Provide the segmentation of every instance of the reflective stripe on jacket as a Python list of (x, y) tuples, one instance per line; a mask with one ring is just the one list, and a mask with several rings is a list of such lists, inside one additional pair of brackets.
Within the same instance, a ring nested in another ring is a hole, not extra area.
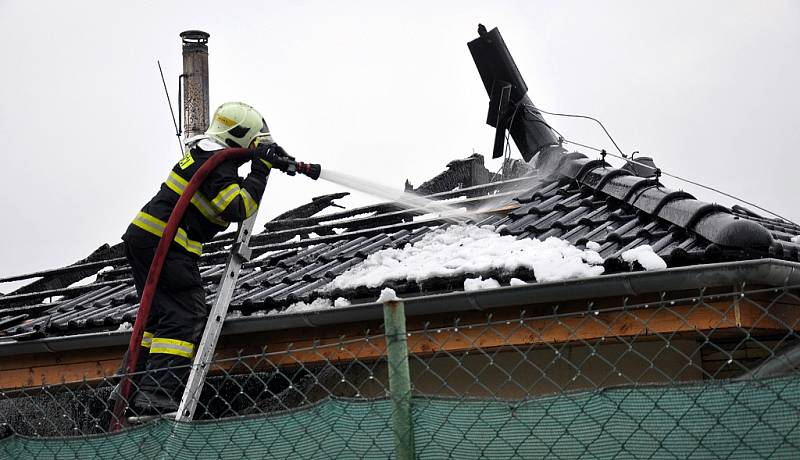
[[(136, 216), (132, 222), (133, 225), (160, 238), (166, 228), (167, 223), (141, 210)], [(202, 255), (202, 243), (189, 239), (186, 232), (183, 228), (178, 228), (177, 232), (174, 238), (174, 242), (189, 252), (198, 256)]]
[[(238, 176), (238, 168), (244, 161), (226, 160), (209, 174), (194, 195), (180, 223), (174, 242), (185, 251), (198, 256), (202, 254), (202, 243), (209, 241), (219, 232), (225, 230), (231, 222), (239, 222), (253, 215), (257, 210), (262, 197), (269, 169), (257, 162), (252, 164), (250, 173), (244, 180)], [(172, 211), (194, 174), (214, 153), (210, 148), (208, 139), (203, 139), (201, 143), (196, 140), (189, 142), (184, 157), (173, 167), (159, 191), (139, 212), (123, 236), (123, 240), (150, 238), (154, 242), (153, 236), (160, 238)], [(202, 146), (210, 149), (205, 151)]]

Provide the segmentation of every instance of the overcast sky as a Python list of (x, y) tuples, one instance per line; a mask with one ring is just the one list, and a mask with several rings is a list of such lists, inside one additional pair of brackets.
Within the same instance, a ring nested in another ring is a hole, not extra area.
[[(490, 155), (493, 131), (484, 124), (488, 100), (465, 43), (477, 36), (477, 23), (499, 28), (528, 85), (530, 98), (544, 110), (589, 114), (600, 118), (625, 151), (640, 150), (665, 170), (741, 196), (796, 221), (800, 219), (798, 202), (800, 75), (800, 1), (705, 2), (466, 2), (311, 2), (112, 2), (0, 0), (0, 41), (3, 62), (0, 77), (0, 127), (2, 131), (0, 277), (70, 264), (105, 243), (115, 244), (135, 213), (155, 192), (179, 154), (155, 60), (160, 59), (174, 100), (181, 60), (179, 32), (192, 28), (209, 31), (211, 108), (231, 99), (248, 102), (263, 113), (277, 141), (297, 158), (401, 187), (407, 177), (415, 186), (441, 171), (449, 160), (478, 152)], [(265, 194), (260, 221), (342, 187), (274, 173)], [(609, 149), (601, 130), (591, 122), (546, 118), (568, 138)], [(729, 200), (666, 178), (666, 186), (686, 189), (702, 200), (731, 204)], [(341, 200), (353, 207), (374, 200), (363, 196)], [(498, 169), (498, 160), (487, 160), (488, 169)]]

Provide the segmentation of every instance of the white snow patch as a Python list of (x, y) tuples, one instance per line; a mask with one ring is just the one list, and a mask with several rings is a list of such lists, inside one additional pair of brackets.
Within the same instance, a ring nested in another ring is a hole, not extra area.
[(242, 312), (239, 310), (229, 310), (226, 315), (226, 319), (233, 319), (242, 317)]
[(382, 290), (379, 297), (375, 302), (383, 303), (391, 301), (397, 301), (401, 300), (396, 294), (392, 288), (387, 287)]
[(117, 329), (117, 331), (128, 331), (132, 329), (132, 324), (129, 322), (122, 322)]
[(113, 266), (109, 265), (104, 267), (96, 273), (99, 274), (97, 275), (102, 274), (112, 271), (114, 268)]
[[(274, 254), (275, 254), (279, 251), (268, 251), (258, 256), (251, 259), (250, 262), (261, 261), (268, 258)], [(259, 268), (261, 267), (256, 267)]]
[(343, 307), (350, 306), (351, 302), (343, 297), (339, 297), (334, 301), (333, 306), (336, 307)]
[(309, 303), (301, 301), (292, 304), (284, 310), (276, 313), (284, 314), (297, 313), (328, 309), (333, 307), (331, 303), (330, 299), (324, 298), (319, 298)]
[[(319, 222), (328, 225), (328, 224), (349, 222), (350, 220), (362, 217), (370, 216), (374, 213), (371, 212), (365, 212), (343, 217), (332, 219), (323, 219)], [(326, 214), (330, 214), (327, 209), (319, 214), (315, 215), (321, 217), (326, 217)], [(335, 208), (328, 208), (331, 210), (338, 212)]]
[(623, 260), (630, 263), (636, 261), (646, 270), (655, 270), (668, 268), (665, 261), (653, 251), (652, 247), (648, 245), (643, 245), (626, 251), (622, 253)]
[(603, 259), (596, 251), (578, 249), (566, 241), (553, 237), (541, 241), (534, 239), (518, 239), (511, 235), (503, 236), (488, 228), (482, 228), (472, 225), (461, 225), (433, 231), (412, 245), (408, 244), (402, 249), (385, 249), (372, 254), (364, 261), (343, 273), (327, 285), (326, 289), (346, 289), (361, 286), (378, 287), (390, 280), (406, 280), (419, 282), (433, 277), (448, 277), (468, 273), (480, 273), (492, 270), (513, 271), (520, 268), (533, 269), (537, 280), (543, 282), (597, 276), (603, 273)]
[(496, 288), (500, 287), (499, 282), (492, 278), (489, 278), (485, 280), (480, 276), (477, 278), (471, 278), (465, 279), (464, 284), (464, 291), (471, 291)]
[(790, 238), (791, 242), (800, 244), (800, 235), (798, 235)]
[(42, 300), (42, 303), (46, 303), (48, 304), (57, 302), (62, 300), (67, 296), (51, 296), (53, 297), (49, 297)]
[(95, 274), (84, 278), (69, 285), (69, 287), (76, 287), (89, 285), (95, 283), (97, 280), (97, 274)]
[(350, 301), (342, 297), (339, 297), (332, 303), (330, 299), (324, 298), (319, 298), (309, 303), (302, 301), (296, 302), (288, 306), (286, 309), (282, 310), (273, 309), (269, 311), (264, 310), (260, 310), (253, 313), (249, 316), (270, 316), (286, 314), (299, 313), (330, 309), (336, 307), (345, 307), (351, 305)]
[(597, 251), (601, 248), (601, 245), (599, 243), (592, 241), (590, 241), (586, 243), (586, 248), (590, 250)]
[(527, 285), (528, 283), (518, 278), (511, 278), (510, 281), (510, 286), (520, 286)]
[[(462, 194), (460, 195), (456, 195), (449, 198), (437, 199), (436, 202), (439, 203), (450, 203), (463, 200), (467, 198), (466, 195)], [(458, 187), (454, 189), (451, 191), (456, 191), (461, 189)]]
[(449, 218), (454, 220), (458, 220), (466, 214), (466, 212), (461, 210), (464, 208), (460, 208), (456, 210), (449, 212), (433, 212), (415, 216), (411, 219), (415, 222), (431, 222), (435, 223), (441, 219), (445, 218)]
[(285, 242), (288, 243), (292, 243), (301, 241), (302, 238), (301, 235), (297, 234), (296, 235), (287, 241)]

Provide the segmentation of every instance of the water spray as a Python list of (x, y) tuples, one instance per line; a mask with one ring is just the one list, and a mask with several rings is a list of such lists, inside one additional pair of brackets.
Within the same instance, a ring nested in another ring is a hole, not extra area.
[(365, 179), (346, 173), (322, 168), (318, 177), (329, 182), (391, 201), (406, 209), (422, 209), (432, 213), (439, 213), (440, 217), (457, 222), (463, 222), (468, 219), (461, 208), (452, 206), (381, 184), (377, 182)]
[[(454, 206), (401, 190), (370, 180), (358, 177), (351, 174), (324, 168), (317, 164), (297, 162), (292, 159), (290, 168), (285, 172), (291, 175), (298, 173), (306, 175), (315, 180), (320, 179), (387, 200), (405, 209), (421, 211), (422, 214), (438, 214), (438, 218), (459, 224), (463, 224), (469, 221), (472, 215), (496, 211), (498, 206), (507, 204), (507, 197), (500, 197), (496, 200), (489, 199), (484, 201), (481, 206), (468, 212), (464, 210), (464, 206)], [(540, 180), (538, 173), (531, 173), (530, 180)]]

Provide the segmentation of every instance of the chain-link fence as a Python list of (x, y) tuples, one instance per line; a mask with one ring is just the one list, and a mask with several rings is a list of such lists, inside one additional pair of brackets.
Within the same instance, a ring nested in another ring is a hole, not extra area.
[[(122, 432), (106, 433), (111, 415), (110, 394), (117, 381), (114, 376), (82, 382), (3, 391), (0, 397), (3, 436), (0, 453), (11, 458), (485, 458), (611, 458), (622, 457), (649, 458), (800, 458), (800, 288), (796, 286), (774, 288), (662, 293), (642, 303), (618, 298), (587, 303), (506, 308), (445, 318), (405, 318), (402, 303), (384, 305), (384, 329), (347, 338), (303, 338), (302, 344), (248, 354), (216, 357), (192, 422), (177, 422), (169, 417), (149, 419), (129, 411)], [(168, 369), (177, 375), (186, 370)]]

